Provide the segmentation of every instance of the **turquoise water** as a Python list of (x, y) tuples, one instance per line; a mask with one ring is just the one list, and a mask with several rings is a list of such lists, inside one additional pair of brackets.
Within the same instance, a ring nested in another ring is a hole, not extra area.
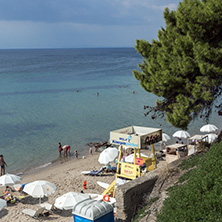
[[(82, 155), (89, 151), (86, 143), (108, 141), (110, 131), (131, 125), (154, 127), (162, 127), (163, 131), (171, 135), (177, 130), (162, 120), (151, 120), (149, 116), (145, 117), (143, 106), (155, 104), (156, 97), (143, 90), (132, 74), (132, 70), (137, 69), (137, 64), (143, 60), (133, 48), (119, 48), (117, 49), (72, 49), (16, 50), (0, 50), (0, 97), (1, 101), (0, 114), (0, 153), (3, 154), (8, 165), (7, 172), (21, 171), (48, 163), (58, 158), (57, 144), (60, 140), (63, 145), (67, 144), (71, 145), (71, 151), (78, 150)], [(200, 120), (192, 123), (189, 128), (190, 134), (199, 133), (199, 128), (206, 123)], [(222, 128), (222, 118), (213, 114), (210, 122)]]

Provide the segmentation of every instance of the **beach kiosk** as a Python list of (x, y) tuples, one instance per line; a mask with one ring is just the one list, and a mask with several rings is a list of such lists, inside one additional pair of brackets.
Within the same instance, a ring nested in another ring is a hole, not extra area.
[(109, 204), (103, 201), (99, 201), (91, 199), (87, 199), (77, 203), (76, 204), (73, 209), (72, 213), (74, 218), (74, 222), (114, 222), (114, 216), (113, 207)]
[(110, 143), (114, 144), (115, 145), (121, 145), (138, 148), (146, 148), (150, 145), (154, 144), (162, 140), (162, 129), (158, 128), (153, 128), (137, 126), (130, 126), (128, 127), (116, 130), (110, 132)]
[(173, 144), (166, 146), (166, 162), (169, 163), (174, 161), (182, 157), (184, 157), (188, 155), (188, 148), (187, 144), (182, 144), (177, 143)]
[[(151, 171), (157, 168), (155, 153), (154, 144), (162, 140), (162, 129), (156, 128), (140, 127), (134, 126), (129, 127), (110, 132), (110, 142), (116, 145), (121, 145), (118, 159), (116, 175), (116, 178), (106, 190), (101, 195), (108, 195), (114, 198), (115, 192), (116, 182), (117, 178), (122, 179), (128, 180), (132, 180), (142, 176), (146, 173)], [(123, 145), (125, 146), (134, 147), (134, 162), (132, 163), (124, 162), (124, 158), (122, 161), (122, 153)], [(140, 152), (140, 148), (144, 148), (148, 146), (148, 145), (152, 145), (153, 158), (141, 156)]]

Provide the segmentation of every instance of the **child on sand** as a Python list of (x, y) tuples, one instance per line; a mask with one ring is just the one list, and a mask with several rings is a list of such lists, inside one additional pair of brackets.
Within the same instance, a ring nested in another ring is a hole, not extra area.
[(74, 154), (76, 158), (77, 160), (79, 155), (77, 149)]

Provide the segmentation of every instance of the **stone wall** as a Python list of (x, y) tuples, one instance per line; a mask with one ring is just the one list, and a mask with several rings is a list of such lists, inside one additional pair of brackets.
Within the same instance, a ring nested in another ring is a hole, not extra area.
[(117, 211), (117, 215), (116, 215), (118, 219), (117, 221), (127, 221), (125, 222), (131, 221), (131, 220), (135, 213), (137, 209), (137, 207), (141, 205), (144, 201), (144, 197), (148, 195), (152, 190), (156, 181), (158, 178), (158, 170), (155, 170), (148, 173), (141, 177), (131, 181), (127, 183), (116, 188), (115, 194)]

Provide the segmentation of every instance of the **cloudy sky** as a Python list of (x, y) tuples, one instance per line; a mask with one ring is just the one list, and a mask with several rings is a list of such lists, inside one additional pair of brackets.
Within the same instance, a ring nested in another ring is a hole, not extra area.
[(72, 48), (95, 47), (134, 47), (136, 39), (143, 39), (150, 40), (157, 38), (157, 32), (160, 28), (165, 26), (163, 15), (163, 11), (166, 6), (175, 11), (180, 0), (0, 0), (0, 49), (11, 48)]

